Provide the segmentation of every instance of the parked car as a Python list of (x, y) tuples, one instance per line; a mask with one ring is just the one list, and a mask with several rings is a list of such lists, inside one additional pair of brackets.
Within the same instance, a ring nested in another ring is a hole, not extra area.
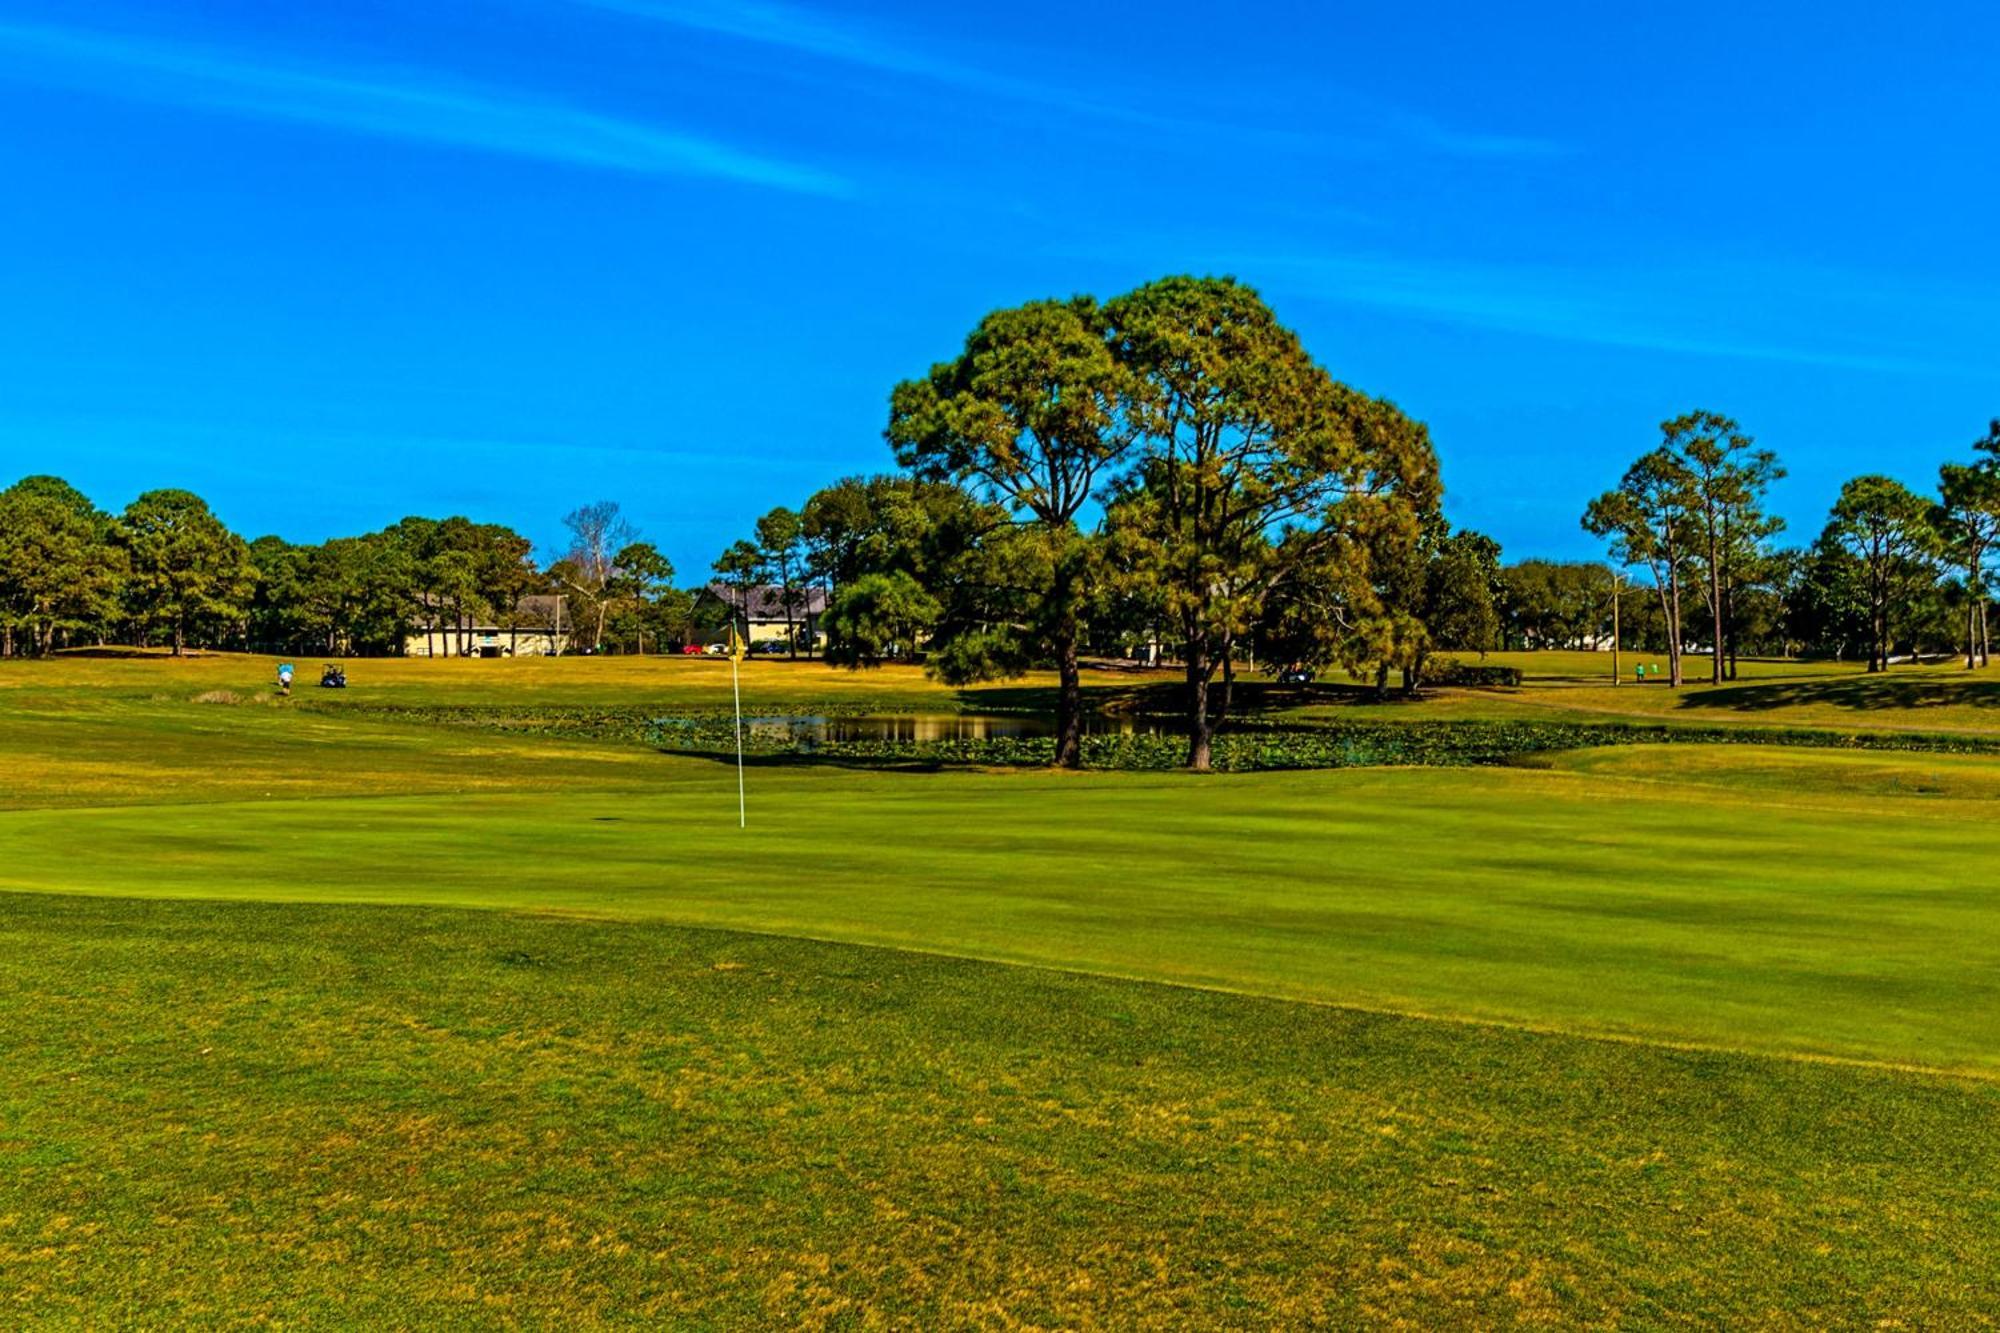
[(687, 643), (682, 646), (681, 651), (683, 655), (701, 655), (704, 651), (702, 645), (695, 643)]
[(712, 643), (704, 646), (700, 651), (705, 655), (718, 656), (727, 655), (729, 650), (727, 643)]
[(789, 645), (780, 640), (764, 640), (753, 642), (750, 646), (750, 653), (758, 655), (782, 655), (789, 651)]
[(1308, 685), (1314, 682), (1315, 673), (1309, 668), (1295, 666), (1286, 668), (1279, 673), (1278, 682), (1282, 685)]

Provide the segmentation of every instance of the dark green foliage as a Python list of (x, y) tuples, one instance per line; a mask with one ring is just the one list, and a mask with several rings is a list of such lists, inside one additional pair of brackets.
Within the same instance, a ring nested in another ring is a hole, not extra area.
[(115, 532), (130, 571), (122, 586), (130, 618), (147, 633), (171, 643), (177, 656), (190, 644), (212, 644), (240, 633), (254, 592), (256, 575), (245, 541), (229, 530), (198, 496), (183, 490), (166, 489), (144, 492), (127, 507)]
[(106, 634), (119, 618), (118, 594), (127, 569), (124, 550), (113, 542), (114, 520), (96, 509), (82, 494), (56, 477), (29, 477), (0, 493), (0, 656), (24, 650), (45, 655), (59, 643), (84, 633)]
[(1022, 530), (992, 534), (1008, 549), (983, 563), (983, 585), (992, 592), (984, 615), (945, 621), (933, 635), (940, 678), (955, 683), (1018, 676), (1037, 655), (1053, 659), (1059, 675), (1057, 763), (1077, 766), (1082, 707), (1078, 658), (1084, 615), (1101, 568), (1076, 520), (1133, 437), (1125, 409), (1129, 395), (1127, 374), (1106, 338), (1104, 315), (1093, 298), (1081, 295), (1066, 301), (1041, 301), (993, 312), (969, 335), (958, 358), (934, 365), (926, 377), (902, 382), (892, 392), (887, 436), (901, 464), (922, 478), (961, 484), (1020, 519)]
[(811, 574), (830, 590), (823, 626), (827, 636), (826, 658), (841, 665), (862, 666), (883, 660), (892, 644), (909, 651), (919, 637), (946, 642), (994, 625), (996, 593), (1004, 593), (996, 568), (1006, 556), (997, 539), (1012, 529), (1005, 511), (952, 483), (886, 476), (846, 479), (815, 494), (805, 505), (801, 520)]
[(920, 639), (939, 616), (942, 606), (908, 573), (900, 570), (889, 573), (868, 573), (841, 587), (824, 616), (830, 639), (827, 660), (846, 665), (865, 666), (913, 655)]
[(1179, 643), (1187, 682), (1188, 766), (1208, 768), (1210, 732), (1219, 712), (1209, 702), (1211, 680), (1265, 615), (1274, 590), (1290, 583), (1296, 600), (1312, 609), (1298, 629), (1321, 640), (1338, 661), (1382, 660), (1384, 645), (1409, 641), (1409, 615), (1382, 603), (1369, 552), (1414, 541), (1419, 516), (1437, 493), (1436, 459), (1425, 428), (1385, 400), (1372, 398), (1335, 380), (1251, 288), (1231, 278), (1176, 276), (1149, 283), (1106, 304), (1105, 316), (1114, 352), (1128, 377), (1128, 418), (1137, 436), (1138, 463), (1106, 513), (1115, 566), (1136, 597), (1157, 607)]
[[(1531, 650), (1584, 648), (1608, 639), (1612, 625), (1612, 572), (1603, 565), (1589, 562), (1560, 562), (1529, 558), (1500, 570), (1505, 647)], [(1625, 610), (1628, 619), (1634, 607), (1628, 604)], [(1664, 651), (1664, 640), (1655, 647)]]
[(1895, 479), (1877, 474), (1853, 478), (1843, 486), (1822, 540), (1843, 550), (1852, 559), (1859, 586), (1848, 588), (1848, 599), (1866, 614), (1869, 627), (1869, 670), (1886, 670), (1892, 650), (1906, 632), (1922, 595), (1933, 588), (1941, 545), (1930, 506)]
[(1522, 684), (1523, 674), (1519, 667), (1464, 661), (1454, 658), (1441, 658), (1433, 661), (1427, 668), (1425, 679), (1427, 684), (1438, 686), (1481, 687), (1517, 687)]

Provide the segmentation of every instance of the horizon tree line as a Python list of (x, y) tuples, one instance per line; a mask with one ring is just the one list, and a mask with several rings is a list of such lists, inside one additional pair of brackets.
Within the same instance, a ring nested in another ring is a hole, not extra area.
[[(2000, 419), (1973, 446), (1974, 460), (1941, 464), (1936, 499), (1927, 499), (1885, 474), (1860, 475), (1843, 484), (1817, 540), (1805, 550), (1772, 547), (1784, 524), (1764, 508), (1769, 484), (1785, 475), (1774, 453), (1758, 447), (1733, 418), (1697, 410), (1661, 423), (1661, 443), (1629, 466), (1616, 487), (1590, 502), (1581, 518), (1584, 529), (1606, 539), (1615, 564), (1643, 569), (1655, 599), (1671, 685), (1681, 685), (1689, 624), (1682, 591), (1692, 582), (1701, 596), (1712, 684), (1734, 679), (1746, 624), (1761, 620), (1765, 644), (1775, 628), (1781, 651), (1864, 657), (1870, 673), (1886, 671), (1899, 645), (1911, 656), (1954, 640), (1969, 669), (1990, 660), (1990, 568), (2000, 536)], [(1761, 602), (1760, 615), (1745, 616), (1741, 602)]]

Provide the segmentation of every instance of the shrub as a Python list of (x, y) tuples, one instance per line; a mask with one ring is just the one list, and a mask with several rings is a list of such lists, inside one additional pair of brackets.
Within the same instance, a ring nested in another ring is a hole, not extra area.
[(1499, 664), (1467, 663), (1454, 658), (1442, 658), (1431, 663), (1425, 671), (1426, 683), (1442, 686), (1479, 687), (1501, 686), (1518, 687), (1522, 682), (1522, 673), (1519, 668)]

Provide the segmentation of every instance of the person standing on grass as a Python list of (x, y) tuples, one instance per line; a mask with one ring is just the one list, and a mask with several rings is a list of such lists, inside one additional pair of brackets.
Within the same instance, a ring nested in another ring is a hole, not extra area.
[(284, 696), (289, 695), (295, 670), (294, 665), (288, 662), (282, 662), (278, 668), (278, 679), (279, 693)]

